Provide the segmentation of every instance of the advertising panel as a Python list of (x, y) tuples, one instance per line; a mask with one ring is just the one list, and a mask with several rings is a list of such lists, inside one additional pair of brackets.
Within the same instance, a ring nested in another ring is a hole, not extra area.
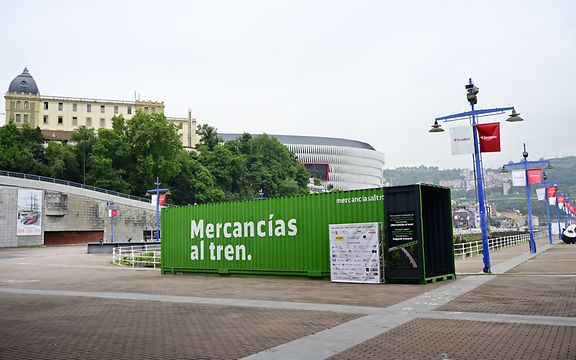
[(474, 152), (472, 126), (462, 126), (460, 127), (454, 127), (450, 128), (451, 154), (454, 155), (467, 154), (471, 154)]
[(331, 281), (336, 282), (371, 283), (380, 283), (382, 278), (380, 268), (380, 246), (379, 223), (357, 223), (355, 224), (329, 224), (330, 237)]
[(17, 235), (41, 235), (42, 233), (41, 229), (42, 213), (42, 190), (18, 189), (17, 223)]
[(389, 246), (388, 250), (389, 256), (389, 266), (396, 268), (417, 268), (419, 263), (418, 258), (418, 243), (417, 239), (415, 213), (411, 212), (404, 212), (406, 213), (389, 214), (388, 217)]
[(230, 273), (255, 273), (322, 276), (330, 276), (330, 246), (329, 225), (374, 222), (382, 222), (384, 216), (383, 188), (325, 193), (321, 194), (274, 198), (170, 208), (162, 209), (162, 272), (207, 272)]
[(477, 127), (479, 139), (480, 145), (480, 152), (501, 152), (500, 139), (500, 123), (496, 122), (494, 123), (479, 124), (475, 126)]

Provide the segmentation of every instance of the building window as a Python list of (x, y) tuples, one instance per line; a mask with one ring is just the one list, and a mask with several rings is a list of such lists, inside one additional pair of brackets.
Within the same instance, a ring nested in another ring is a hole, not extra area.
[(145, 113), (149, 113), (149, 108), (148, 107), (144, 107), (144, 111)]
[(44, 103), (44, 110), (48, 110), (49, 109), (49, 105), (47, 104), (49, 104), (46, 100)]
[(72, 116), (72, 124), (73, 126), (77, 126), (78, 122), (78, 119), (75, 115), (73, 118)]
[(152, 113), (155, 113), (156, 111), (155, 107), (152, 107), (151, 110)]
[(16, 122), (19, 123), (21, 122), (21, 114), (16, 114)]
[(28, 114), (24, 114), (24, 123), (28, 123), (29, 121), (29, 116)]
[(129, 106), (127, 108), (127, 114), (132, 114), (132, 108), (133, 107)]
[(106, 126), (105, 118), (101, 118), (100, 121), (100, 127), (103, 128)]
[(63, 103), (61, 102), (59, 103), (58, 104), (58, 111), (63, 111)]
[(73, 103), (72, 106), (72, 111), (75, 112), (77, 111), (77, 103)]
[(28, 101), (25, 101), (24, 104), (24, 109), (29, 109), (29, 105)]
[(91, 127), (92, 125), (92, 119), (89, 117), (87, 117), (86, 120), (86, 125), (87, 127)]
[(16, 103), (16, 109), (20, 109), (21, 107), (21, 103), (22, 102), (18, 101)]
[(105, 112), (105, 105), (101, 105), (100, 107), (100, 111), (103, 115)]
[(43, 118), (43, 122), (44, 124), (48, 124), (48, 115), (44, 115)]
[(58, 125), (62, 125), (63, 123), (63, 118), (62, 116), (58, 116)]
[(114, 106), (114, 114), (118, 114), (119, 110), (118, 106)]
[(87, 104), (87, 112), (91, 112), (91, 104)]
[(183, 123), (181, 122), (178, 123), (178, 128), (181, 129), (183, 129)]

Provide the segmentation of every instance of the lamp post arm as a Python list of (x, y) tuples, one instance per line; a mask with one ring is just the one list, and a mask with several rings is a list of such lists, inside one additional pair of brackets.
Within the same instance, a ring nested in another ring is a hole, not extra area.
[(514, 107), (503, 107), (501, 108), (485, 109), (468, 111), (466, 112), (455, 114), (450, 115), (436, 118), (435, 120), (440, 121), (453, 121), (463, 119), (474, 115), (476, 117), (490, 114), (501, 113), (506, 112), (504, 111), (514, 110)]

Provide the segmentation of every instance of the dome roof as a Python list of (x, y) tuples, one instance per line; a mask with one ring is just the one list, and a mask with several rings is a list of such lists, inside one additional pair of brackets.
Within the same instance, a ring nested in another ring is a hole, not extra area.
[(35, 94), (39, 94), (39, 91), (35, 81), (31, 75), (26, 67), (25, 67), (22, 73), (12, 80), (9, 87), (8, 92), (23, 93)]

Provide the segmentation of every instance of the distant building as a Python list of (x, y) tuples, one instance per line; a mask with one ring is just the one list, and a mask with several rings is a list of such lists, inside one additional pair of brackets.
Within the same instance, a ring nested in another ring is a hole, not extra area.
[[(41, 95), (37, 84), (26, 67), (23, 72), (12, 80), (5, 95), (6, 122), (14, 123), (20, 127), (24, 124), (40, 128), (45, 139), (49, 140), (68, 141), (72, 133), (81, 126), (95, 129), (112, 127), (112, 116), (121, 115), (126, 119), (130, 119), (138, 110), (147, 113), (164, 113), (164, 102), (158, 101), (142, 101), (138, 100), (130, 101)], [(167, 120), (173, 123), (177, 126), (182, 143), (185, 148), (192, 148), (197, 144), (196, 127), (196, 120), (191, 118), (190, 112), (186, 118), (167, 117)]]
[[(348, 190), (370, 188), (383, 186), (384, 156), (381, 152), (376, 151), (372, 146), (366, 143), (354, 140), (335, 138), (308, 136), (274, 135), (270, 134), (295, 154), (299, 162), (303, 164), (313, 176), (321, 180), (322, 185), (326, 188), (334, 188), (342, 190)], [(239, 138), (242, 134), (218, 134), (226, 141)]]

